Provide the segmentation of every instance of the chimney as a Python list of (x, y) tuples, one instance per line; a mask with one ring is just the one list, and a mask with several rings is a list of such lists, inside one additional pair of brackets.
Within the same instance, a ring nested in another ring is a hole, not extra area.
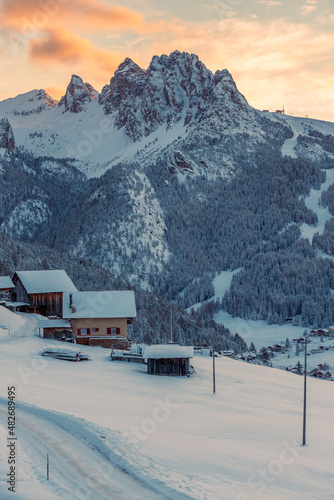
[(76, 308), (74, 304), (73, 303), (73, 295), (71, 294), (69, 294), (69, 303), (71, 310), (72, 313), (75, 313), (76, 312)]

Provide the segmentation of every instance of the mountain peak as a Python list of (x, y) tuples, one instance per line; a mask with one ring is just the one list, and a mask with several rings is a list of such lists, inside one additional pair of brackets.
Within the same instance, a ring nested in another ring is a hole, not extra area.
[(115, 76), (119, 75), (122, 73), (145, 73), (145, 71), (136, 64), (132, 59), (127, 57), (119, 66), (115, 73)]
[(92, 100), (97, 100), (99, 95), (97, 91), (88, 83), (84, 83), (81, 77), (76, 75), (72, 75), (71, 80), (67, 88), (66, 93), (59, 102), (59, 106), (65, 105), (65, 112), (69, 111), (73, 113), (77, 113), (83, 110), (86, 104)]

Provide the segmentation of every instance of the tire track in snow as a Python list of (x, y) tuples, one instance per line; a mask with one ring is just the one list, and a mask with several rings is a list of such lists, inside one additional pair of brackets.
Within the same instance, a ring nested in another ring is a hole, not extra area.
[[(28, 455), (32, 472), (40, 482), (46, 483), (46, 453), (50, 454), (50, 479), (49, 484), (52, 488), (53, 493), (58, 493), (62, 499), (75, 500), (114, 500), (161, 500), (169, 498), (150, 488), (118, 466), (114, 464), (96, 448), (50, 420), (18, 406), (17, 410), (18, 420), (17, 435), (19, 447)], [(0, 399), (0, 421), (5, 428), (7, 425), (7, 408)], [(184, 498), (182, 494), (173, 498)]]

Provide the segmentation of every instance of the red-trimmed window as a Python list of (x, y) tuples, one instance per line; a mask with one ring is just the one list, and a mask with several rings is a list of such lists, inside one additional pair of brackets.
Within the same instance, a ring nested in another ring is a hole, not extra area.
[(91, 329), (92, 333), (96, 333), (99, 332), (99, 328), (93, 328)]
[(120, 328), (114, 327), (110, 327), (112, 328), (107, 328), (107, 334), (110, 335), (116, 335), (120, 334)]
[(81, 336), (90, 335), (91, 331), (90, 332), (90, 328), (79, 328), (77, 331), (77, 335), (83, 335)]

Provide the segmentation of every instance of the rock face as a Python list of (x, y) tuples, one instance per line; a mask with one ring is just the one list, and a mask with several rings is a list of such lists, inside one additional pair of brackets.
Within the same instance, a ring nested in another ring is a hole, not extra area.
[(189, 122), (198, 123), (208, 116), (208, 111), (218, 114), (220, 119), (226, 117), (229, 121), (231, 114), (238, 114), (240, 110), (245, 114), (251, 114), (252, 110), (245, 99), (238, 91), (232, 77), (227, 70), (219, 71), (214, 75), (205, 66), (196, 55), (175, 51), (170, 55), (154, 56), (146, 72), (128, 58), (121, 64), (111, 79), (110, 84), (104, 87), (99, 98), (99, 102), (104, 108), (106, 114), (116, 113), (115, 125), (119, 128), (125, 126), (126, 134), (134, 141), (150, 134), (163, 124), (169, 128), (179, 122), (186, 126)]
[(58, 103), (58, 101), (57, 101), (50, 96), (44, 89), (39, 89), (41, 90), (36, 91), (35, 96), (31, 98), (31, 101), (41, 101), (41, 106), (43, 106), (43, 109), (55, 107)]
[(65, 96), (63, 96), (59, 102), (59, 106), (65, 105), (65, 112), (69, 111), (73, 113), (77, 113), (83, 110), (86, 104), (92, 100), (97, 100), (99, 95), (97, 91), (88, 83), (84, 83), (82, 79), (78, 76), (72, 74), (71, 81), (67, 88)]
[(5, 119), (0, 120), (0, 148), (5, 149), (6, 149), (10, 152), (12, 152), (15, 148), (15, 141), (13, 131), (11, 126), (7, 118), (3, 118)]

